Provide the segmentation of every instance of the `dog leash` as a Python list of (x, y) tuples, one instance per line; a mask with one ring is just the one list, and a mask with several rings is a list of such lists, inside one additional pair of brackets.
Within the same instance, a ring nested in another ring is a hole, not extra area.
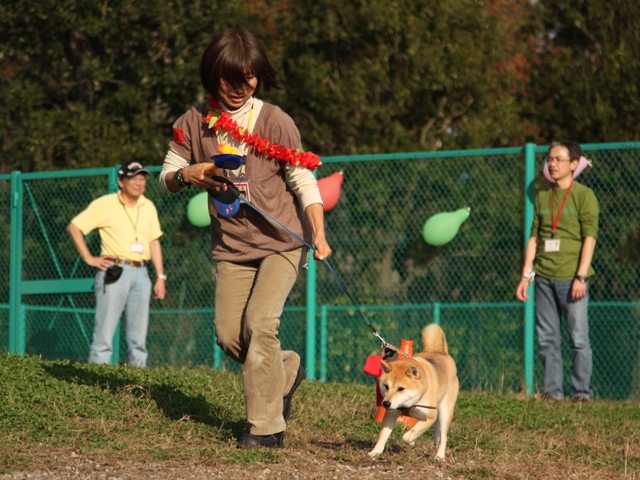
[[(389, 344), (378, 332), (361, 309), (344, 284), (326, 257), (322, 260), (343, 291), (348, 297), (354, 305), (367, 324), (373, 335), (375, 337), (380, 341), (381, 349), (384, 353), (383, 357), (387, 358), (393, 355), (396, 350), (406, 356), (409, 356), (397, 348)], [(277, 221), (247, 200), (241, 197), (241, 202), (249, 206), (262, 215), (267, 219), (288, 233), (312, 251), (316, 249), (310, 244), (286, 227)]]
[[(323, 261), (337, 282), (356, 308), (367, 324), (370, 329), (373, 336), (379, 340), (383, 358), (384, 359), (391, 357), (396, 353), (401, 354), (407, 358), (411, 358), (411, 356), (386, 341), (373, 326), (350, 293), (329, 262), (325, 257)], [(316, 248), (310, 244), (286, 227), (250, 202), (243, 196), (238, 188), (230, 180), (216, 175), (213, 179), (225, 184), (229, 188), (236, 194), (241, 203), (247, 205), (271, 222), (289, 234), (312, 251)], [(209, 192), (214, 196), (214, 192)]]

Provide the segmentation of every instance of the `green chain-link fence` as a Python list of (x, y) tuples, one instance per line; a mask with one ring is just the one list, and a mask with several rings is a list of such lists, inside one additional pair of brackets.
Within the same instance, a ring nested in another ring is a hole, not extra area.
[[(542, 380), (542, 368), (535, 351), (531, 302), (520, 304), (514, 294), (520, 275), (535, 185), (546, 182), (540, 173), (548, 148), (529, 145), (522, 148), (323, 158), (320, 179), (342, 169), (345, 177), (338, 206), (326, 214), (327, 235), (334, 252), (330, 262), (375, 329), (394, 346), (403, 338), (415, 340), (415, 348), (420, 349), (420, 330), (434, 320), (444, 327), (452, 354), (457, 361), (462, 389), (498, 392), (534, 391)], [(6, 275), (0, 278), (0, 350), (86, 361), (93, 330), (92, 270), (80, 260), (65, 229), (71, 218), (98, 196), (116, 190), (115, 167), (91, 170), (0, 175), (0, 214), (5, 220), (0, 234), (5, 244), (0, 260)], [(597, 273), (590, 285), (590, 323), (594, 362), (593, 387), (598, 397), (618, 399), (640, 396), (640, 227), (636, 209), (640, 201), (640, 143), (582, 145), (594, 166), (581, 174), (579, 181), (594, 189), (601, 205), (600, 233), (593, 263)], [(152, 300), (148, 341), (149, 365), (191, 366), (201, 364), (238, 371), (238, 366), (224, 357), (213, 342), (214, 264), (210, 259), (208, 229), (191, 226), (186, 217), (187, 202), (198, 192), (188, 189), (176, 195), (162, 194), (155, 180), (149, 179), (146, 195), (157, 205), (164, 234), (161, 240), (168, 279), (166, 300)], [(379, 353), (379, 345), (355, 307), (324, 265), (311, 262), (309, 271), (301, 276), (291, 294), (281, 321), (282, 346), (300, 351), (311, 377), (324, 381), (374, 383), (362, 370), (368, 355)], [(422, 238), (422, 226), (435, 213), (454, 210), (469, 205), (471, 214), (453, 241), (442, 247), (429, 247)], [(568, 339), (565, 335), (566, 383), (569, 390), (571, 357)], [(127, 360), (122, 330), (115, 361)], [(92, 251), (98, 252), (99, 239), (96, 231), (87, 240)], [(160, 167), (150, 167), (156, 177)]]

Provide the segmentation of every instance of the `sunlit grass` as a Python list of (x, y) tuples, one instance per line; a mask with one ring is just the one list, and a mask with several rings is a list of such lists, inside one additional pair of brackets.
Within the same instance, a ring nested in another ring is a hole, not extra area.
[[(381, 458), (373, 461), (367, 455), (381, 425), (372, 421), (376, 409), (374, 385), (303, 383), (296, 395), (283, 450), (237, 450), (235, 441), (246, 429), (241, 381), (237, 375), (201, 367), (190, 369), (161, 368), (149, 369), (89, 365), (67, 361), (43, 361), (35, 357), (0, 356), (0, 473), (40, 467), (49, 449), (71, 451), (82, 455), (129, 459), (135, 462), (166, 461), (188, 464), (231, 465), (244, 467), (287, 464), (299, 469), (312, 468), (312, 460), (318, 458), (349, 465), (380, 464), (418, 468), (435, 464), (431, 429), (412, 449), (401, 443), (402, 425), (396, 427)], [(594, 401), (587, 405), (544, 403), (534, 398), (463, 393), (459, 397), (449, 437), (446, 470), (456, 478), (543, 478), (571, 471), (580, 478), (628, 478), (640, 468), (640, 404), (633, 402)]]

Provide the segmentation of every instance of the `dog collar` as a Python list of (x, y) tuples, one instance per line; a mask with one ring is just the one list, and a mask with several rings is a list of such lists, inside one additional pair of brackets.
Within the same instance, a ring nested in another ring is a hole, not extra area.
[(403, 415), (408, 416), (411, 411), (416, 409), (419, 408), (424, 408), (428, 409), (437, 410), (437, 407), (424, 405), (414, 405), (414, 406), (407, 408), (402, 409), (399, 411), (401, 411)]

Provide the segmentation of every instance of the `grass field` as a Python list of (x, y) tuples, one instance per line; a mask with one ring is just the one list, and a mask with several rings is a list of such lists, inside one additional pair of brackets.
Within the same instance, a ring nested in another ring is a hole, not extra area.
[(180, 369), (168, 368), (146, 369), (89, 365), (67, 361), (44, 361), (37, 358), (2, 355), (0, 359), (0, 479), (35, 478), (140, 478), (159, 479), (192, 478), (269, 479), (273, 478), (444, 479), (640, 479), (640, 402), (594, 401), (587, 405), (551, 404), (533, 398), (485, 395), (464, 392), (460, 395), (450, 433), (446, 462), (436, 462), (431, 430), (412, 449), (401, 444), (402, 425), (397, 426), (383, 455), (374, 461), (367, 456), (380, 426), (371, 420), (376, 410), (374, 385), (326, 384), (304, 381), (296, 394), (283, 450), (236, 450), (236, 438), (245, 431), (243, 395), (239, 376), (206, 368)]

